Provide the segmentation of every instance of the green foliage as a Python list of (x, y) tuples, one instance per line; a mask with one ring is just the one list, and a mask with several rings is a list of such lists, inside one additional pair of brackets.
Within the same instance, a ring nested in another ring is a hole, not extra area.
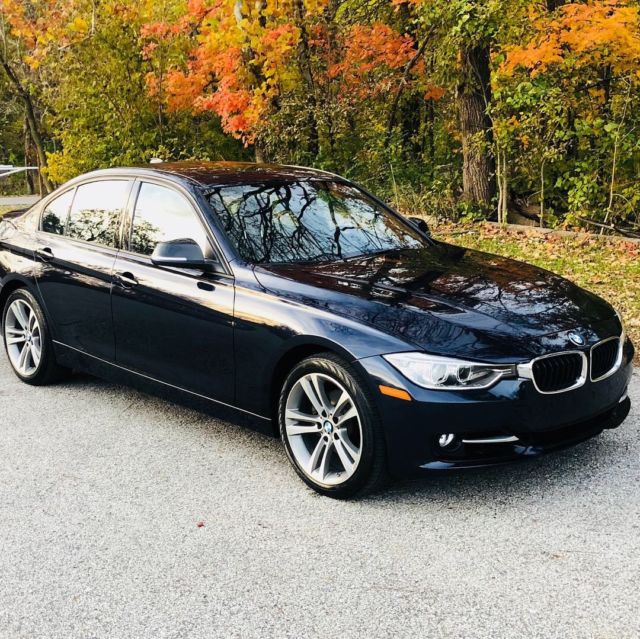
[(101, 167), (147, 163), (153, 157), (177, 159), (195, 157), (215, 159), (235, 158), (243, 155), (241, 146), (223, 134), (214, 118), (192, 117), (185, 113), (167, 114), (158, 100), (148, 94), (146, 76), (154, 71), (151, 64), (141, 53), (140, 32), (143, 18), (139, 14), (114, 12), (107, 3), (101, 6), (95, 19), (96, 28), (93, 34), (48, 61), (50, 74), (57, 75), (57, 81), (49, 90), (47, 96), (54, 115), (49, 118), (49, 127), (57, 133), (55, 140), (60, 149), (49, 154), (49, 174), (55, 182), (60, 183), (80, 173)]

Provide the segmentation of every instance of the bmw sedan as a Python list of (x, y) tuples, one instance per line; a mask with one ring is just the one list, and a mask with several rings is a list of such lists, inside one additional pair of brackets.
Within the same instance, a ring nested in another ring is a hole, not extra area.
[(627, 393), (634, 351), (618, 314), (607, 302), (551, 273), (522, 263), (436, 241), (423, 221), (405, 218), (356, 185), (333, 174), (299, 167), (230, 163), (165, 163), (143, 168), (109, 169), (86, 174), (65, 184), (29, 210), (5, 217), (0, 224), (0, 304), (5, 351), (16, 375), (29, 385), (49, 384), (73, 368), (248, 416), (259, 426), (282, 439), (287, 456), (300, 478), (321, 494), (344, 498), (374, 490), (388, 477), (411, 476), (437, 469), (469, 468), (533, 457), (580, 442), (621, 424), (631, 408)]

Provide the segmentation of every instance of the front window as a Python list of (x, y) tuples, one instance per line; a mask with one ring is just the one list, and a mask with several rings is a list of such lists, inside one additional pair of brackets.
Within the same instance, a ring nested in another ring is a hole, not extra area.
[(299, 181), (283, 183), (224, 186), (208, 188), (205, 195), (219, 218), (226, 233), (244, 259), (250, 263), (303, 262), (336, 261), (407, 248), (418, 248), (428, 245), (428, 241), (412, 228), (389, 212), (354, 186), (340, 182), (314, 181)]
[(132, 251), (144, 255), (152, 255), (158, 243), (187, 239), (194, 240), (206, 255), (208, 248), (208, 242), (206, 233), (193, 208), (184, 197), (172, 189), (162, 186), (146, 182), (141, 185), (135, 208), (130, 245)]

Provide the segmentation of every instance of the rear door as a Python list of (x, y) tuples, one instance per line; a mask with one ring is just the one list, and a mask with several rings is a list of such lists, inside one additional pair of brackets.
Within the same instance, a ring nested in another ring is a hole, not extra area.
[(105, 179), (84, 183), (63, 193), (46, 205), (43, 211), (36, 252), (38, 267), (36, 276), (37, 284), (51, 322), (53, 337), (57, 342), (108, 361), (114, 361), (115, 353), (111, 307), (111, 295), (112, 273), (118, 249), (119, 238), (124, 212), (133, 181), (125, 179)]
[(159, 267), (152, 264), (151, 255), (158, 243), (181, 239), (189, 239), (198, 242), (206, 258), (217, 258), (213, 238), (194, 201), (179, 187), (152, 181), (142, 181), (137, 184), (133, 214), (123, 249), (118, 255), (114, 269), (113, 310), (117, 363), (121, 366), (183, 389), (226, 403), (232, 403), (234, 399), (233, 325), (234, 281), (229, 273), (205, 273), (199, 270)]

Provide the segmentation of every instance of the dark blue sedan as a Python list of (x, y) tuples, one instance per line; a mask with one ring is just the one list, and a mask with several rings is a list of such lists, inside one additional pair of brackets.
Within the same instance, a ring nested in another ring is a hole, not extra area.
[(406, 476), (435, 469), (475, 467), (530, 457), (574, 444), (621, 424), (630, 410), (627, 388), (632, 370), (633, 347), (616, 312), (608, 303), (552, 273), (518, 262), (437, 242), (421, 220), (404, 218), (375, 197), (337, 175), (299, 167), (229, 163), (166, 163), (144, 168), (109, 169), (86, 174), (68, 182), (27, 211), (6, 217), (0, 224), (0, 305), (5, 348), (13, 370), (26, 383), (47, 385), (74, 368), (133, 384), (149, 391), (243, 413), (283, 441), (287, 455), (299, 476), (320, 494), (343, 498), (373, 490), (388, 477)]

